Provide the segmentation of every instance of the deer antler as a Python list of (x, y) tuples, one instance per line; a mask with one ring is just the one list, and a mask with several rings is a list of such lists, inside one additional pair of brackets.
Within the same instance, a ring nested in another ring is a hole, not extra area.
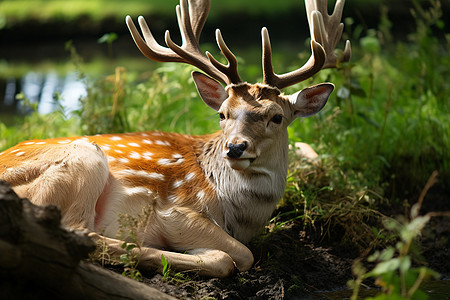
[[(344, 50), (341, 57), (337, 57), (334, 51), (343, 33), (344, 25), (341, 21), (343, 9), (346, 0), (337, 0), (332, 15), (328, 15), (327, 8), (327, 0), (319, 0), (317, 1), (305, 1), (308, 20), (310, 26), (311, 36), (315, 37), (317, 42), (323, 46), (326, 54), (326, 60), (323, 69), (328, 68), (333, 68), (337, 67), (337, 64), (341, 62), (348, 62), (351, 57), (351, 50), (350, 41), (347, 40)], [(311, 19), (316, 19), (312, 22), (320, 22), (319, 26), (315, 25), (311, 26)], [(313, 31), (317, 31), (314, 34)]]
[(137, 19), (144, 36), (144, 40), (139, 33), (130, 16), (126, 16), (126, 23), (137, 46), (146, 57), (150, 59), (162, 62), (180, 62), (190, 64), (198, 68), (217, 80), (227, 84), (234, 84), (242, 82), (237, 71), (237, 61), (233, 53), (229, 50), (224, 41), (219, 30), (216, 31), (216, 37), (218, 45), (226, 59), (228, 60), (228, 65), (221, 64), (207, 51), (205, 55), (201, 50), (199, 44), (200, 35), (206, 20), (210, 6), (210, 0), (189, 0), (189, 6), (187, 0), (180, 0), (180, 5), (176, 6), (177, 19), (182, 39), (182, 45), (180, 46), (174, 43), (171, 38), (169, 31), (166, 31), (165, 40), (167, 47), (162, 46), (156, 42), (145, 20), (142, 16)]
[(305, 65), (294, 71), (280, 75), (274, 74), (271, 58), (271, 46), (268, 32), (266, 28), (262, 28), (262, 33), (263, 55), (262, 53), (264, 83), (281, 89), (302, 81), (312, 76), (322, 69), (327, 68), (335, 68), (341, 62), (346, 62), (350, 60), (351, 54), (350, 42), (348, 40), (344, 50), (340, 58), (335, 55), (334, 50), (342, 35), (344, 25), (340, 23), (345, 0), (337, 0), (334, 11), (332, 15), (328, 15), (327, 8), (327, 0), (305, 0), (307, 13), (311, 36), (311, 47), (312, 55)]

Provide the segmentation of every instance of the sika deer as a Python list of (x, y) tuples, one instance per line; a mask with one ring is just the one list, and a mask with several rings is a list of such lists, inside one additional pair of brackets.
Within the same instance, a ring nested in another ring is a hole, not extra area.
[(138, 233), (143, 245), (139, 250), (141, 268), (161, 268), (162, 253), (175, 270), (195, 270), (206, 276), (229, 276), (236, 267), (241, 271), (247, 270), (253, 265), (253, 254), (243, 243), (247, 242), (261, 229), (272, 213), (285, 188), (288, 162), (288, 139), (287, 126), (297, 118), (313, 115), (322, 109), (334, 87), (331, 83), (320, 84), (291, 95), (284, 95), (280, 90), (310, 77), (322, 69), (334, 67), (341, 61), (348, 61), (351, 53), (349, 41), (340, 59), (334, 53), (334, 49), (341, 37), (343, 26), (340, 22), (344, 1), (338, 1), (334, 12), (330, 17), (326, 11), (326, 0), (306, 1), (308, 18), (310, 24), (312, 56), (304, 66), (290, 73), (279, 75), (274, 73), (271, 61), (271, 48), (267, 28), (262, 28), (264, 82), (253, 84), (242, 82), (237, 71), (237, 59), (224, 43), (220, 31), (216, 32), (217, 44), (229, 62), (226, 66), (221, 64), (208, 53), (203, 54), (199, 46), (199, 38), (210, 7), (210, 0), (181, 0), (176, 11), (183, 42), (180, 47), (172, 41), (167, 31), (165, 40), (168, 47), (160, 46), (154, 39), (144, 19), (138, 19), (145, 41), (139, 33), (130, 17), (126, 17), (126, 22), (137, 45), (144, 55), (153, 60), (189, 63), (206, 73), (192, 72), (194, 81), (202, 100), (219, 114), (221, 131), (206, 136), (192, 136), (161, 132), (147, 132), (90, 136), (27, 141), (0, 153), (0, 178), (10, 183), (18, 194), (39, 205), (55, 204), (60, 206), (65, 226), (88, 228), (94, 238), (105, 240), (111, 253), (121, 253), (121, 241), (115, 239), (119, 230), (118, 215), (137, 216), (144, 208), (148, 208), (148, 220)]

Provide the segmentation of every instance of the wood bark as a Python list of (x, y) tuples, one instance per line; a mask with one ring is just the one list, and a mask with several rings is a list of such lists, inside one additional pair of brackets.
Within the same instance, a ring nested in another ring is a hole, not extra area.
[(65, 229), (60, 223), (61, 217), (59, 209), (54, 206), (39, 207), (32, 204), (26, 199), (20, 199), (6, 183), (0, 181), (0, 299), (173, 299), (173, 298), (153, 288), (100, 267), (83, 260), (95, 249), (95, 243), (88, 237), (86, 232)]

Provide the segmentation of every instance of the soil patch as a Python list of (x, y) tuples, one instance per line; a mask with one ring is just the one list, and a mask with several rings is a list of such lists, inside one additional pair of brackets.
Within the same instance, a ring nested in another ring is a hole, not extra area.
[[(318, 238), (319, 234), (308, 235), (309, 229), (305, 230), (301, 221), (294, 221), (284, 228), (272, 233), (263, 235), (251, 243), (250, 247), (255, 257), (255, 265), (248, 271), (235, 274), (229, 278), (221, 279), (201, 278), (193, 274), (181, 274), (178, 278), (173, 274), (167, 279), (158, 274), (144, 274), (145, 283), (175, 297), (185, 299), (317, 299), (330, 299), (319, 292), (346, 289), (346, 282), (352, 278), (352, 262), (360, 256), (360, 252), (342, 242), (342, 233), (340, 229), (330, 234), (331, 238)], [(441, 273), (444, 279), (449, 278), (450, 272), (450, 218), (433, 218), (424, 231), (421, 241), (421, 252), (423, 256), (423, 260), (416, 263), (424, 264)]]
[(238, 273), (228, 278), (222, 279), (199, 278), (194, 274), (183, 274), (184, 280), (188, 275), (191, 280), (184, 281), (176, 276), (165, 279), (159, 274), (145, 274), (144, 284), (145, 283), (178, 298), (189, 299), (202, 299), (211, 297), (217, 299), (321, 299), (315, 293), (319, 291), (338, 289), (344, 287), (347, 281), (352, 278), (351, 267), (353, 260), (347, 253), (342, 253), (332, 244), (314, 242), (307, 236), (300, 222), (293, 222), (289, 227), (261, 237), (261, 240), (254, 241), (250, 247), (254, 254), (256, 263), (249, 271)]

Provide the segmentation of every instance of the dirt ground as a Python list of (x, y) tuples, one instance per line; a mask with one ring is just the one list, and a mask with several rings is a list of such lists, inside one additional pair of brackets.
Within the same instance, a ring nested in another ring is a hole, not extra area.
[[(352, 278), (351, 266), (355, 258), (359, 256), (358, 251), (344, 247), (335, 240), (335, 242), (313, 241), (310, 237), (306, 236), (301, 224), (295, 223), (288, 228), (268, 236), (258, 248), (251, 247), (254, 254), (256, 263), (249, 271), (238, 273), (229, 278), (221, 279), (196, 278), (195, 274), (186, 274), (180, 278), (172, 277), (164, 280), (160, 274), (145, 274), (144, 284), (145, 283), (175, 297), (185, 299), (309, 299), (330, 299), (321, 292), (345, 289), (347, 281)], [(439, 272), (448, 279), (450, 273), (450, 254), (449, 250), (450, 222), (449, 218), (440, 218), (432, 221), (427, 228), (422, 243), (422, 252), (430, 267)], [(186, 275), (191, 279), (186, 281)]]
[(356, 253), (351, 254), (345, 251), (337, 252), (333, 246), (318, 245), (310, 240), (302, 229), (302, 224), (294, 223), (288, 228), (270, 235), (264, 239), (258, 247), (252, 245), (251, 249), (255, 256), (256, 263), (249, 271), (238, 273), (229, 278), (221, 279), (204, 279), (188, 274), (194, 280), (185, 282), (174, 280), (165, 280), (158, 274), (146, 278), (144, 282), (162, 291), (178, 298), (191, 299), (201, 299), (211, 297), (217, 299), (300, 299), (310, 298), (316, 291), (330, 290), (342, 288), (351, 277), (351, 267), (353, 259)]
[[(343, 232), (337, 227), (326, 237), (310, 228), (305, 228), (300, 219), (291, 223), (285, 228), (269, 234), (265, 234), (253, 241), (250, 247), (255, 257), (255, 265), (248, 271), (235, 274), (229, 278), (221, 279), (200, 278), (194, 274), (183, 274), (180, 279), (173, 276), (168, 279), (163, 279), (161, 274), (143, 274), (145, 283), (175, 297), (185, 299), (338, 299), (329, 297), (321, 292), (345, 289), (347, 280), (352, 279), (352, 273), (351, 269), (353, 261), (361, 255), (360, 251), (349, 242), (342, 242)], [(443, 278), (450, 278), (450, 217), (439, 217), (431, 220), (425, 229), (421, 238), (420, 247), (423, 257), (420, 263), (425, 264), (442, 274)], [(436, 195), (432, 196), (436, 201), (424, 206), (424, 211), (435, 210), (448, 210), (448, 194), (441, 191), (435, 191)]]

